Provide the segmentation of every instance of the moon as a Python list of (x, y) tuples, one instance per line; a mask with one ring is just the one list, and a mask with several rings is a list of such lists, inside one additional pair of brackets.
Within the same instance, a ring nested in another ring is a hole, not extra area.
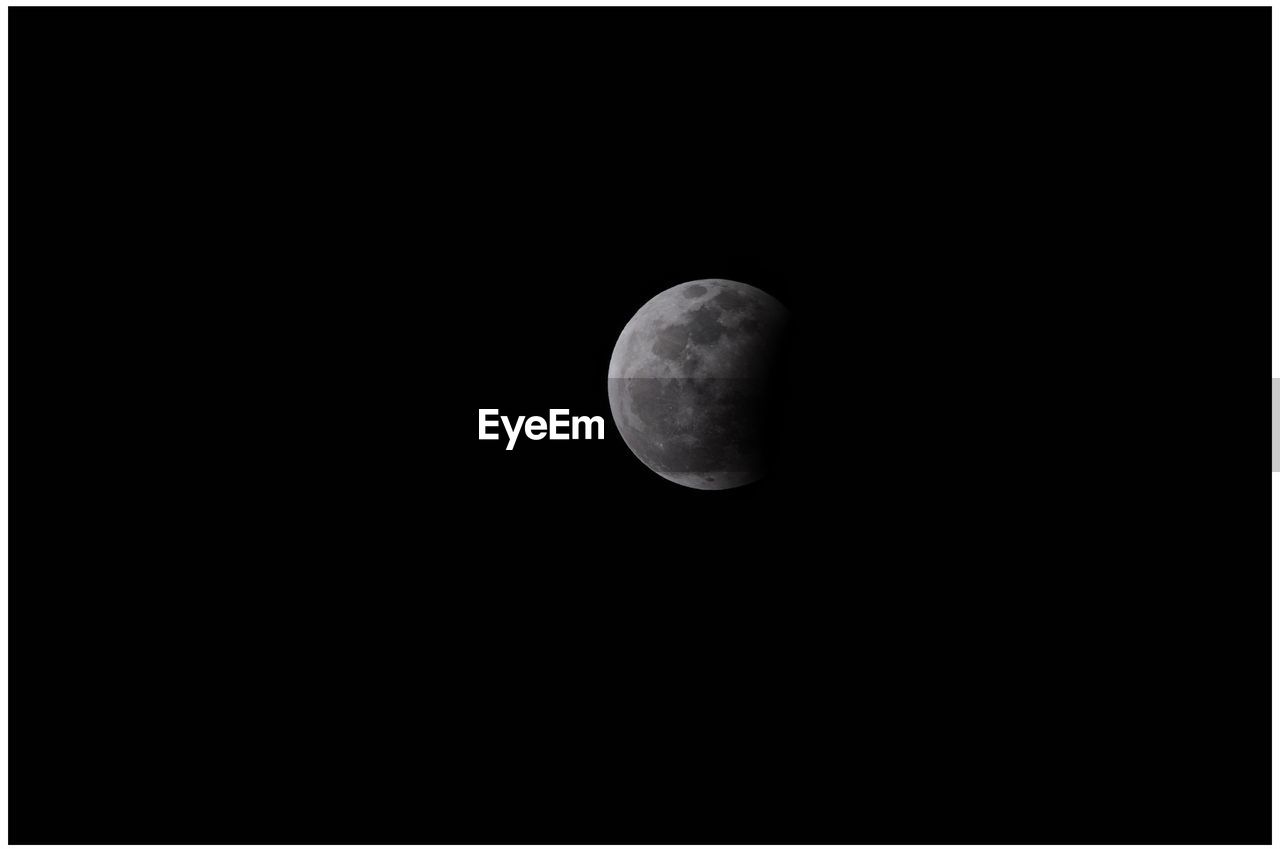
[(783, 304), (759, 288), (731, 280), (706, 279), (683, 283), (659, 293), (640, 308), (623, 329), (612, 352), (608, 377), (610, 406), (616, 426), (631, 451), (649, 468), (671, 482), (698, 489), (719, 490), (742, 486), (759, 479), (765, 473), (769, 413), (774, 386), (773, 376), (789, 317)]

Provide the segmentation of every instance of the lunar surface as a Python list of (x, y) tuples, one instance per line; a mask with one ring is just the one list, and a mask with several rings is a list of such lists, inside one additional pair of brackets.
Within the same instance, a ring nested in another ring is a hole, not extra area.
[(688, 487), (713, 490), (733, 488), (753, 482), (764, 474), (774, 373), (787, 322), (787, 312), (779, 301), (758, 288), (731, 280), (711, 279), (687, 282), (664, 291), (645, 304), (625, 326), (615, 346), (609, 368), (609, 399), (614, 420), (629, 449), (648, 467), (666, 479)]

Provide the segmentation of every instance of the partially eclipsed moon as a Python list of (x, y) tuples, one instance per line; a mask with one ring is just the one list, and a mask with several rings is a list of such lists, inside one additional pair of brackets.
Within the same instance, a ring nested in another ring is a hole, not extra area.
[(780, 302), (760, 289), (731, 280), (709, 279), (684, 283), (662, 292), (645, 304), (625, 326), (614, 348), (609, 369), (609, 399), (614, 420), (629, 449), (652, 470), (677, 484), (702, 489), (727, 489), (753, 482), (763, 475), (767, 412), (771, 399), (771, 373), (781, 344), (788, 314)]

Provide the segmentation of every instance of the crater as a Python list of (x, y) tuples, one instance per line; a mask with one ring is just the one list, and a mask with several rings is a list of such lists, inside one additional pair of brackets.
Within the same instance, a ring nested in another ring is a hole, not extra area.
[(712, 302), (727, 312), (736, 312), (745, 308), (750, 304), (750, 300), (737, 292), (728, 289), (721, 292), (712, 298)]
[(717, 315), (704, 307), (695, 311), (689, 327), (688, 336), (695, 344), (704, 345), (715, 342), (724, 334), (725, 328), (718, 320)]
[(651, 349), (653, 354), (661, 358), (670, 360), (679, 358), (689, 340), (690, 328), (688, 324), (672, 324), (664, 327), (658, 331)]

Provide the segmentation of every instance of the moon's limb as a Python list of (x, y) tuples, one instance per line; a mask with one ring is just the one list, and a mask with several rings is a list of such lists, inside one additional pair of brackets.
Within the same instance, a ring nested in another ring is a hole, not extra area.
[(786, 321), (786, 308), (762, 290), (732, 280), (695, 280), (666, 290), (646, 303), (626, 325), (614, 348), (609, 371), (609, 397), (615, 423), (632, 452), (655, 472), (681, 485), (704, 489), (727, 489), (757, 480), (763, 472), (763, 413), (769, 399), (769, 373)]

